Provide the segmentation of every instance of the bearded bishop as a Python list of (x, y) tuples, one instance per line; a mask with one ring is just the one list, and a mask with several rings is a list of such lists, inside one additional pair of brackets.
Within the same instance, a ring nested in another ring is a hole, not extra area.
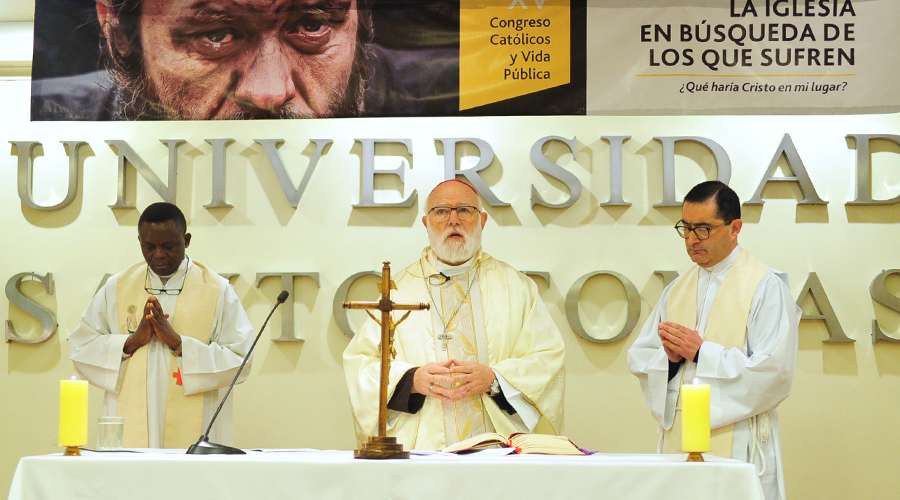
[[(564, 343), (531, 279), (481, 250), (481, 233), (487, 218), (474, 187), (457, 179), (442, 182), (429, 194), (426, 213), (422, 218), (430, 244), (416, 261), (397, 275), (393, 300), (404, 303), (430, 303), (429, 312), (414, 313), (396, 329), (394, 344), (396, 356), (391, 365), (388, 386), (388, 435), (397, 437), (407, 449), (434, 450), (483, 432), (529, 432), (558, 433), (562, 422), (564, 386)], [(344, 369), (359, 441), (377, 433), (380, 354), (380, 329), (371, 321), (350, 342), (343, 354)]]

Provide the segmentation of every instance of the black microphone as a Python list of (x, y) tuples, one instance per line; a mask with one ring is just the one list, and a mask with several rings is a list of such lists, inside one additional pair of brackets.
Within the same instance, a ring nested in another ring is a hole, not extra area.
[(277, 301), (263, 323), (250, 348), (244, 358), (231, 383), (225, 395), (221, 400), (206, 429), (197, 442), (193, 444), (187, 449), (186, 454), (247, 454), (242, 450), (237, 448), (208, 441), (208, 436), (217, 417), (222, 409), (225, 402), (230, 395), (240, 375), (251, 355), (269, 320), (279, 305), (285, 302), (289, 295), (288, 291), (284, 290), (277, 297)]

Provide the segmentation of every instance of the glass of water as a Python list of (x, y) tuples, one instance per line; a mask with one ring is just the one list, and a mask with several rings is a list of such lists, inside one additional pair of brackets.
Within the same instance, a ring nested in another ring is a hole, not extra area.
[(124, 424), (124, 417), (116, 416), (103, 416), (98, 419), (98, 427), (97, 448), (101, 450), (109, 450), (122, 448)]

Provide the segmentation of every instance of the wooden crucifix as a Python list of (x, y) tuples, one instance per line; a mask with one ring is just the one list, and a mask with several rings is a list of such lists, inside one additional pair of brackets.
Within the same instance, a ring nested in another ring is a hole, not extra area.
[[(382, 275), (380, 288), (382, 296), (378, 302), (344, 302), (343, 307), (347, 309), (364, 309), (368, 315), (381, 326), (381, 359), (378, 428), (378, 436), (370, 436), (362, 448), (354, 451), (354, 457), (364, 459), (409, 459), (409, 453), (403, 450), (402, 444), (396, 442), (396, 438), (387, 436), (387, 404), (388, 400), (387, 391), (391, 361), (396, 354), (393, 344), (395, 328), (406, 319), (413, 310), (427, 310), (431, 307), (427, 303), (409, 304), (396, 304), (391, 299), (391, 289), (397, 289), (391, 278), (390, 262), (383, 262)], [(396, 323), (391, 316), (391, 312), (396, 310), (407, 311)], [(376, 309), (380, 311), (381, 316), (380, 320), (371, 312)]]

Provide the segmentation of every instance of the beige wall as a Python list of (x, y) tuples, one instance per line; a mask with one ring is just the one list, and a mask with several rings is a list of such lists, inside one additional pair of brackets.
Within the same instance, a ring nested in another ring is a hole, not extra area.
[[(542, 292), (567, 343), (566, 433), (583, 446), (613, 452), (650, 452), (655, 445), (655, 428), (626, 365), (626, 352), (635, 335), (606, 346), (585, 341), (572, 334), (564, 315), (562, 299), (579, 276), (598, 269), (616, 270), (631, 279), (642, 295), (642, 322), (663, 288), (653, 271), (685, 269), (688, 261), (672, 228), (679, 212), (651, 208), (661, 197), (661, 152), (654, 135), (699, 135), (715, 139), (729, 152), (734, 168), (732, 184), (743, 200), (751, 196), (784, 133), (791, 134), (820, 195), (830, 202), (826, 208), (797, 207), (794, 190), (770, 188), (764, 208), (747, 211), (742, 243), (768, 263), (790, 273), (795, 296), (810, 270), (818, 273), (844, 329), (856, 344), (822, 345), (826, 333), (820, 321), (803, 321), (794, 393), (782, 406), (785, 466), (790, 497), (811, 499), (892, 498), (900, 488), (896, 471), (900, 414), (900, 345), (872, 344), (870, 334), (873, 317), (900, 338), (900, 315), (873, 304), (868, 294), (869, 283), (883, 269), (900, 267), (899, 206), (849, 210), (843, 204), (854, 197), (854, 153), (845, 142), (847, 133), (900, 133), (900, 116), (732, 117), (585, 117), (386, 119), (210, 123), (30, 123), (28, 113), (29, 81), (0, 80), (0, 140), (40, 140), (46, 146), (37, 171), (38, 198), (52, 200), (61, 197), (67, 163), (59, 140), (87, 140), (94, 154), (84, 162), (82, 191), (71, 206), (56, 213), (24, 210), (16, 193), (16, 160), (6, 148), (0, 155), (0, 280), (22, 271), (53, 272), (57, 291), (51, 298), (32, 285), (24, 288), (58, 313), (59, 334), (39, 345), (0, 344), (0, 491), (5, 491), (20, 456), (55, 452), (57, 380), (72, 373), (66, 340), (102, 277), (140, 259), (136, 239), (137, 211), (111, 211), (116, 194), (116, 157), (103, 140), (126, 139), (165, 179), (166, 151), (157, 139), (182, 138), (190, 144), (181, 150), (178, 201), (187, 213), (194, 238), (189, 254), (220, 272), (242, 273), (234, 283), (254, 323), (260, 324), (278, 287), (276, 281), (255, 289), (254, 274), (273, 271), (320, 272), (320, 286), (299, 279), (295, 310), (304, 343), (260, 342), (249, 380), (236, 391), (237, 445), (245, 447), (351, 448), (354, 444), (353, 426), (339, 358), (347, 340), (337, 328), (330, 312), (336, 287), (353, 272), (377, 268), (385, 258), (399, 265), (415, 258), (426, 240), (418, 220), (419, 208), (353, 210), (359, 187), (358, 137), (411, 138), (413, 146), (406, 188), (419, 190), (419, 206), (443, 169), (434, 138), (474, 136), (492, 143), (498, 157), (487, 176), (498, 197), (513, 204), (511, 209), (491, 209), (485, 236), (486, 250), (522, 269), (551, 272), (551, 283)], [(531, 209), (529, 194), (532, 183), (552, 202), (564, 199), (560, 186), (537, 173), (527, 156), (533, 142), (546, 134), (577, 138), (584, 145), (575, 162), (563, 155), (559, 162), (582, 180), (586, 192), (574, 207), (565, 210)], [(302, 154), (309, 138), (332, 138), (334, 143), (316, 170), (297, 212), (288, 207), (262, 154), (252, 141), (256, 138), (285, 138), (282, 154), (298, 182), (307, 164)], [(593, 280), (583, 294), (582, 316), (593, 330), (613, 332), (625, 322), (621, 289), (609, 281)], [(234, 209), (210, 211), (210, 149), (204, 138), (233, 137), (237, 142), (229, 148), (228, 197)], [(608, 197), (609, 152), (600, 135), (631, 135), (625, 154), (625, 197), (632, 207), (608, 209), (596, 205)], [(900, 155), (896, 146), (876, 154), (875, 194), (884, 198), (900, 194)], [(703, 178), (711, 157), (700, 148), (685, 147), (677, 163), (679, 194)], [(4, 298), (0, 298), (0, 319), (11, 318), (20, 330), (35, 332), (36, 325)], [(136, 181), (137, 207), (159, 199), (144, 181)], [(100, 411), (100, 393), (92, 389), (92, 420)], [(893, 294), (900, 294), (900, 277), (889, 283)], [(397, 158), (384, 158), (378, 165), (395, 167)]]

